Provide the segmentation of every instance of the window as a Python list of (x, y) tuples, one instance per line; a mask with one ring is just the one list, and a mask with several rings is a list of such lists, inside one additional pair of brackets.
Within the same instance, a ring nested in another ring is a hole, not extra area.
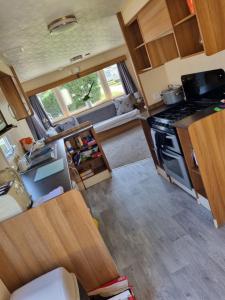
[(118, 70), (117, 65), (114, 65), (104, 69), (104, 73), (106, 77), (107, 82), (110, 89), (112, 99), (113, 98), (114, 98), (124, 94), (124, 90), (120, 77)]
[(0, 147), (5, 157), (8, 158), (12, 155), (13, 155), (15, 146), (11, 145), (11, 144), (8, 139), (7, 137), (4, 137), (0, 138)]
[(43, 107), (50, 119), (54, 122), (66, 117), (102, 103), (105, 101), (110, 100), (121, 95), (125, 94), (118, 70), (117, 65), (113, 65), (102, 70), (72, 81), (60, 86), (42, 93), (38, 94), (38, 96)]

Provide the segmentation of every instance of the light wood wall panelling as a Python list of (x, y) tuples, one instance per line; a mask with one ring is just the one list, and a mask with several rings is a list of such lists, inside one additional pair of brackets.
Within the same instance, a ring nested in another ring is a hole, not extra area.
[(0, 270), (1, 278), (11, 292), (35, 278), (55, 268), (60, 266), (64, 267), (71, 272), (75, 273), (82, 286), (88, 291), (96, 288), (100, 285), (114, 279), (118, 276), (118, 272), (114, 262), (92, 218), (80, 192), (73, 190), (62, 195), (53, 200), (47, 202), (41, 206), (29, 210), (9, 220), (0, 223)]
[(198, 121), (192, 124), (189, 128), (189, 132), (191, 140), (197, 159), (202, 178), (208, 198), (211, 209), (214, 217), (218, 225), (222, 225), (225, 224), (225, 158), (224, 154), (225, 144), (225, 136), (224, 132), (225, 124), (225, 109), (223, 111), (213, 114)]

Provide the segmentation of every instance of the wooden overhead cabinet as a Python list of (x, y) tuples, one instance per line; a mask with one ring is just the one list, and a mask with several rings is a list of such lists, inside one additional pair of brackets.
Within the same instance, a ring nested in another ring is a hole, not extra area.
[(225, 49), (224, 29), (225, 25), (225, 0), (194, 0), (199, 24), (201, 32), (206, 55), (211, 55)]
[(179, 56), (173, 33), (173, 29), (172, 25), (165, 0), (151, 0), (137, 15), (130, 23), (124, 24), (122, 16), (119, 12), (118, 16), (119, 22), (125, 38), (137, 73), (142, 73), (163, 64), (168, 61), (178, 57)]
[(202, 38), (199, 27), (197, 17), (194, 10), (191, 11), (187, 4), (187, 0), (166, 0), (168, 9), (170, 16), (172, 24), (173, 24), (174, 32), (180, 57), (185, 57), (200, 53), (204, 51), (203, 43)]
[(190, 9), (187, 3), (187, 0), (166, 0), (167, 5), (174, 31), (180, 56), (181, 57), (185, 57), (203, 52), (204, 51), (207, 55), (211, 55), (225, 49), (225, 40), (222, 38), (224, 29), (225, 19), (225, 0), (193, 0), (194, 7)]
[(15, 119), (18, 120), (24, 119), (31, 115), (32, 115), (33, 112), (26, 95), (22, 88), (22, 87), (15, 73), (14, 72), (12, 77), (6, 74), (2, 73), (0, 75), (0, 87), (9, 105), (12, 114)]
[(145, 43), (155, 40), (169, 32), (170, 32), (170, 34), (173, 29), (172, 25), (166, 4), (165, 0), (151, 0), (138, 14), (138, 20), (143, 37)]

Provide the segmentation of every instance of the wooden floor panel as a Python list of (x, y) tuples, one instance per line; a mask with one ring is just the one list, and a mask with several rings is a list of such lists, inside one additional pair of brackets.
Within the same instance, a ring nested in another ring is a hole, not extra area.
[(128, 275), (131, 282), (135, 287), (136, 294), (139, 300), (184, 300), (188, 299), (195, 300), (225, 300), (225, 227), (214, 229), (211, 214), (203, 207), (198, 205), (194, 199), (177, 187), (158, 176), (151, 160), (149, 159), (113, 170), (113, 178), (89, 189), (85, 194), (93, 212), (100, 220), (101, 232), (120, 270), (121, 274)]

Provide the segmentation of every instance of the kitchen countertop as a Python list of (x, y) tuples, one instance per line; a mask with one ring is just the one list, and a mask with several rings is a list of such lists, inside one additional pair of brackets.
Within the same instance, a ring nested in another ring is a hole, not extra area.
[(213, 109), (216, 107), (218, 107), (218, 105), (214, 105), (202, 110), (204, 111), (197, 112), (192, 115), (186, 117), (174, 123), (173, 126), (176, 128), (187, 128), (193, 123), (199, 120), (212, 114), (216, 113), (217, 112)]
[(21, 175), (23, 181), (26, 188), (28, 192), (32, 197), (33, 202), (34, 201), (43, 196), (47, 194), (51, 191), (60, 186), (62, 186), (64, 190), (64, 192), (71, 190), (71, 182), (68, 165), (66, 153), (64, 145), (64, 139), (62, 138), (60, 139), (55, 141), (49, 144), (49, 146), (56, 146), (57, 152), (57, 159), (58, 159), (62, 158), (64, 162), (64, 170), (62, 170), (62, 171), (45, 178), (39, 181), (35, 182), (34, 181), (37, 169), (41, 166), (45, 165), (53, 161), (48, 161), (39, 165), (36, 166), (30, 170), (22, 174)]

